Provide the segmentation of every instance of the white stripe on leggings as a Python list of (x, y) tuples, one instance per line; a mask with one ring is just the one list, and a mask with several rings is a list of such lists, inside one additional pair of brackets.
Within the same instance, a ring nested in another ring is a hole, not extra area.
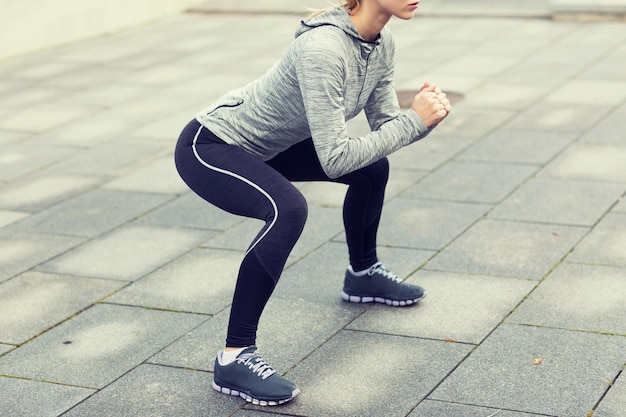
[(269, 226), (266, 230), (248, 249), (245, 254), (246, 255), (263, 239), (272, 228), (278, 219), (278, 209), (276, 203), (268, 193), (260, 187), (249, 180), (237, 174), (211, 165), (204, 161), (199, 155), (196, 148), (196, 143), (203, 126), (200, 126), (194, 138), (192, 146), (194, 154), (197, 159), (201, 164), (214, 171), (228, 175), (240, 180), (256, 189), (268, 199), (272, 205), (275, 213), (274, 218)]

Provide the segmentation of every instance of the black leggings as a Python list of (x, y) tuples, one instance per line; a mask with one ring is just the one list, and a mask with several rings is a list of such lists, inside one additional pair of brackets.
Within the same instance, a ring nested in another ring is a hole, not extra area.
[(183, 130), (177, 143), (175, 155), (176, 166), (181, 177), (192, 190), (208, 202), (231, 213), (264, 221), (265, 225), (249, 246), (240, 267), (231, 310), (226, 342), (227, 347), (243, 347), (255, 344), (257, 327), (262, 312), (279, 279), (288, 256), (303, 230), (308, 210), (304, 197), (290, 181), (331, 181), (349, 185), (343, 207), (343, 217), (350, 263), (355, 270), (365, 269), (377, 262), (376, 237), (383, 204), (385, 187), (388, 179), (389, 165), (386, 158), (336, 179), (331, 179), (323, 172), (311, 140), (306, 140), (291, 147), (265, 163), (238, 147), (226, 144), (194, 119)]

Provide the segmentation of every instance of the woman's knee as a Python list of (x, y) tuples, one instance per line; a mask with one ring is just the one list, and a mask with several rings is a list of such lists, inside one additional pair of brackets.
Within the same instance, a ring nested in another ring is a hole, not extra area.
[(384, 180), (384, 182), (387, 182), (389, 175), (390, 167), (388, 159), (385, 157), (370, 165), (372, 171), (371, 175), (379, 179)]
[(357, 185), (361, 184), (369, 187), (373, 185), (384, 188), (388, 181), (390, 168), (388, 159), (385, 157), (375, 162), (348, 175), (350, 179), (347, 184), (353, 185)]
[(287, 223), (293, 227), (303, 229), (308, 216), (308, 205), (306, 200), (302, 194), (298, 190), (294, 188), (294, 192), (290, 193), (290, 195), (282, 199), (279, 203), (278, 211), (279, 221)]

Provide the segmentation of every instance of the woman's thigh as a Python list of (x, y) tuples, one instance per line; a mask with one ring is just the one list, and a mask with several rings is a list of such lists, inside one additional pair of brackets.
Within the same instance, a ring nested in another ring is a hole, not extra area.
[(307, 139), (292, 146), (266, 163), (291, 181), (326, 181), (340, 183), (350, 185), (357, 185), (364, 182), (369, 184), (375, 183), (384, 188), (388, 178), (389, 165), (386, 157), (367, 166), (334, 179), (329, 178), (323, 170), (311, 139)]
[(183, 131), (176, 150), (176, 166), (181, 177), (194, 192), (207, 201), (222, 209), (234, 214), (265, 220), (277, 215), (278, 206), (295, 198), (301, 198), (300, 192), (282, 175), (262, 161), (239, 148), (219, 141), (207, 141), (191, 140), (187, 136), (191, 133)]

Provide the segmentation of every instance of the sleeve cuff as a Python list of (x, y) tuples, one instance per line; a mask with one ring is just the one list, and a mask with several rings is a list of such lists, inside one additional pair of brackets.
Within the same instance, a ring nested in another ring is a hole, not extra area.
[(434, 129), (436, 125), (432, 126), (428, 128), (425, 123), (419, 115), (411, 109), (410, 109), (405, 112), (405, 114), (409, 119), (415, 130), (411, 142), (416, 141), (425, 137)]

